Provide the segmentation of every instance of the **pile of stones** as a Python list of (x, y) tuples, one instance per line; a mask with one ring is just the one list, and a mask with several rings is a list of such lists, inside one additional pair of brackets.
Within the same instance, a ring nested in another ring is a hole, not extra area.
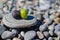
[[(32, 9), (30, 9), (30, 13), (32, 13), (33, 10), (33, 15), (35, 15), (36, 18), (37, 18), (37, 24), (33, 26), (28, 28), (10, 28), (3, 24), (3, 22), (1, 23), (1, 25), (0, 25), (0, 40), (60, 40), (60, 4), (59, 3), (52, 3), (51, 6), (49, 7), (49, 9), (46, 10), (39, 10), (40, 9), (32, 10)], [(6, 5), (4, 5), (3, 11), (5, 15), (7, 13), (11, 12), (11, 8), (13, 8), (12, 10), (15, 10), (15, 4), (13, 4), (14, 5), (14, 8), (13, 7), (11, 7), (11, 2), (12, 0), (10, 0), (8, 3), (6, 3)], [(7, 8), (9, 4), (9, 9)], [(7, 11), (6, 9), (8, 9)], [(15, 3), (15, 2), (14, 2)], [(6, 6), (7, 5), (7, 6)], [(34, 8), (33, 8), (34, 9)], [(32, 11), (31, 11), (32, 10)], [(3, 24), (3, 25), (2, 24)]]

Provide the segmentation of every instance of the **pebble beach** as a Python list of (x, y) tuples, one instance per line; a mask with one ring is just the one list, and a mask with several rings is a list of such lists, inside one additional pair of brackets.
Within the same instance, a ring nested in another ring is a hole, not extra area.
[[(60, 40), (60, 0), (52, 0), (54, 1), (50, 0), (0, 0), (0, 40)], [(24, 10), (25, 8), (26, 10), (22, 12), (21, 10), (22, 8)], [(23, 13), (23, 12), (25, 13), (26, 12), (27, 14), (28, 12), (27, 16), (26, 14), (21, 14), (22, 13)], [(23, 19), (23, 16), (26, 15), (25, 19)], [(22, 17), (20, 16), (23, 15)], [(20, 17), (22, 18), (19, 18)]]

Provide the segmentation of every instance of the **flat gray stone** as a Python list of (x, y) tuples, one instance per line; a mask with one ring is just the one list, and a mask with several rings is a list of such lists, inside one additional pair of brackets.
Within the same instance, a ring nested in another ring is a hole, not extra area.
[(22, 20), (17, 20), (13, 18), (12, 14), (10, 14), (12, 13), (8, 14), (4, 16), (2, 22), (3, 20), (3, 24), (4, 24), (8, 27), (15, 28), (19, 28), (30, 27), (36, 25), (37, 20), (36, 19), (34, 16), (30, 15), (30, 16), (34, 18), (30, 20), (24, 20), (20, 19)]
[(24, 36), (24, 40), (29, 40), (33, 39), (36, 35), (36, 32), (34, 31), (29, 31), (27, 32), (26, 32)]

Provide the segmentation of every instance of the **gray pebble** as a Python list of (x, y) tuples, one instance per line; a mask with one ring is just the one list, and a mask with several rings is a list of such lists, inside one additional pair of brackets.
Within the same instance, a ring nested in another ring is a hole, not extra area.
[(1, 36), (3, 40), (4, 39), (11, 38), (15, 36), (16, 34), (16, 32), (15, 31), (9, 32), (11, 31), (7, 31), (3, 32)]
[(12, 33), (18, 34), (20, 32), (18, 30), (14, 29), (12, 29)]
[(57, 31), (56, 33), (59, 37), (60, 35), (60, 31)]
[(0, 35), (7, 29), (5, 27), (0, 25)]
[(13, 40), (22, 40), (18, 38), (17, 38), (13, 38)]
[(44, 36), (47, 37), (49, 36), (49, 32), (45, 31), (47, 32), (43, 32)]
[(41, 31), (42, 31), (46, 30), (47, 26), (48, 25), (44, 24), (40, 26), (39, 29)]
[(38, 39), (43, 39), (44, 37), (43, 33), (38, 31), (37, 34), (37, 36), (40, 38)]
[(59, 35), (56, 40), (60, 40), (60, 39)]
[(60, 22), (59, 24), (55, 26), (55, 30), (60, 31)]
[(46, 38), (42, 39), (45, 40), (46, 40)]
[(3, 8), (3, 4), (1, 2), (0, 4), (0, 8)]
[(53, 35), (53, 31), (49, 31), (49, 33), (52, 37)]
[(20, 31), (22, 32), (20, 33), (23, 38), (25, 34), (24, 31)]
[(8, 40), (12, 40), (10, 39), (5, 39)]
[(47, 24), (51, 24), (52, 22), (53, 21), (49, 18), (47, 18), (43, 21)]
[(55, 26), (54, 22), (53, 24), (48, 27), (48, 28), (50, 31), (54, 31), (54, 26), (55, 28), (54, 24)]
[(48, 40), (53, 40), (52, 37), (49, 37)]
[(34, 31), (29, 31), (25, 33), (24, 38), (26, 40), (30, 40), (34, 38), (36, 36), (36, 32)]

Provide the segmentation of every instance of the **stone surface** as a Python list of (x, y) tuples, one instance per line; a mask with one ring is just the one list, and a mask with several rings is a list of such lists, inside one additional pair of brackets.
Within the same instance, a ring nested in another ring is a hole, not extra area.
[(60, 30), (60, 23), (55, 26), (55, 30), (58, 31)]
[(46, 31), (44, 32), (43, 33), (45, 37), (49, 37), (49, 32)]
[(49, 18), (47, 18), (43, 21), (47, 24), (51, 24), (52, 22), (53, 21)]
[(46, 30), (47, 26), (47, 24), (44, 24), (40, 26), (39, 29), (41, 31), (42, 31)]
[(10, 39), (5, 39), (8, 40), (12, 40)]
[[(3, 38), (1, 39), (6, 39), (15, 37), (17, 33), (16, 30), (12, 30), (10, 33), (10, 31), (6, 31), (2, 33), (1, 37)], [(7, 34), (7, 35), (6, 36), (6, 34)]]
[(42, 40), (47, 40), (45, 38)]
[(29, 31), (27, 32), (26, 32), (24, 36), (24, 40), (29, 40), (33, 39), (36, 35), (36, 32), (34, 31)]
[(53, 40), (52, 37), (49, 37), (48, 40)]
[(55, 26), (54, 22), (52, 25), (48, 26), (48, 28), (50, 31), (54, 31)]
[(13, 40), (22, 40), (18, 38), (17, 38), (13, 38)]
[(20, 35), (21, 33), (21, 36), (25, 37), (23, 36), (25, 35), (24, 31), (21, 31)]
[(53, 35), (53, 31), (49, 31), (49, 33), (52, 37)]
[[(16, 28), (21, 28), (30, 27), (36, 25), (37, 20), (36, 19), (35, 17), (31, 15), (27, 17), (29, 18), (26, 20), (17, 20), (13, 18), (11, 13), (9, 14), (8, 14), (4, 16), (2, 22), (3, 20), (3, 25), (4, 23), (7, 27)], [(8, 21), (7, 22), (7, 20), (8, 20)], [(13, 25), (12, 26), (12, 24), (13, 24)]]
[(38, 31), (37, 34), (37, 36), (40, 38), (38, 39), (43, 39), (44, 37), (43, 33)]
[(0, 25), (0, 35), (7, 29), (5, 27)]

